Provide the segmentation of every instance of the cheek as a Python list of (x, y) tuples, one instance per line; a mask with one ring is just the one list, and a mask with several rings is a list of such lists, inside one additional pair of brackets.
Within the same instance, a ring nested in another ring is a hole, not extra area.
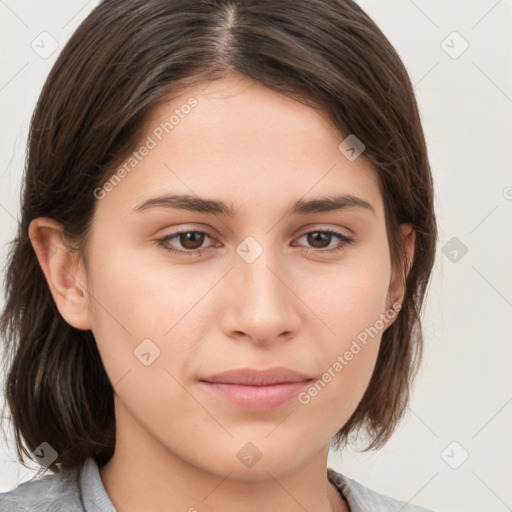
[[(96, 264), (91, 265), (89, 284), (90, 299), (89, 306), (95, 338), (107, 372), (112, 382), (117, 382), (136, 363), (140, 363), (134, 355), (134, 351), (144, 339), (155, 339), (163, 330), (162, 319), (158, 318), (160, 304), (162, 299), (151, 286), (151, 279), (143, 265), (135, 259), (134, 254), (111, 241), (110, 246), (98, 243), (92, 246), (91, 254)], [(103, 247), (101, 254), (94, 248)]]
[(361, 256), (357, 262), (338, 267), (321, 286), (312, 287), (308, 280), (303, 280), (303, 294), (309, 298), (308, 304), (328, 328), (323, 329), (326, 334), (321, 339), (320, 367), (325, 371), (311, 392), (311, 398), (321, 393), (324, 397), (320, 400), (327, 406), (331, 406), (340, 413), (342, 422), (348, 419), (347, 413), (355, 409), (366, 389), (374, 369), (383, 332), (390, 323), (392, 317), (386, 314), (386, 300), (390, 276), (389, 261), (384, 257), (379, 257), (377, 250), (375, 255)]
[(363, 250), (347, 254), (346, 260), (335, 266), (319, 278), (318, 272), (304, 273), (298, 282), (301, 283), (302, 296), (307, 297), (310, 308), (330, 327), (332, 340), (338, 339), (342, 343), (357, 336), (361, 331), (372, 326), (379, 317), (385, 310), (390, 278), (390, 264), (385, 247), (368, 247)]
[[(97, 240), (90, 253), (96, 264), (91, 266), (90, 281), (90, 306), (94, 335), (107, 373), (112, 383), (116, 383), (130, 371), (130, 380), (136, 377), (141, 385), (150, 378), (147, 385), (159, 390), (169, 383), (170, 376), (161, 369), (166, 368), (181, 381), (177, 371), (185, 375), (189, 372), (198, 348), (197, 341), (211, 325), (211, 299), (201, 301), (211, 283), (217, 279), (214, 269), (207, 275), (198, 277), (188, 266), (167, 263), (157, 249), (149, 251), (136, 251), (119, 241), (107, 240), (105, 235), (103, 245)], [(153, 368), (159, 368), (163, 381), (153, 382)], [(101, 254), (94, 252), (95, 247), (103, 247)], [(144, 359), (151, 361), (149, 366), (144, 366)], [(142, 369), (143, 374), (137, 376)]]

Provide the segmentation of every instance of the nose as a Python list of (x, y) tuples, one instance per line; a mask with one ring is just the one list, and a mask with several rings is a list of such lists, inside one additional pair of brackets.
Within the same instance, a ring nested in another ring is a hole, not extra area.
[(234, 267), (227, 276), (222, 293), (224, 298), (221, 310), (221, 326), (225, 335), (232, 338), (245, 338), (257, 344), (267, 344), (274, 341), (288, 339), (296, 335), (299, 328), (300, 316), (297, 308), (301, 302), (294, 293), (293, 273), (287, 269), (286, 263), (277, 252), (266, 248), (255, 260), (245, 259), (237, 253), (234, 257)]

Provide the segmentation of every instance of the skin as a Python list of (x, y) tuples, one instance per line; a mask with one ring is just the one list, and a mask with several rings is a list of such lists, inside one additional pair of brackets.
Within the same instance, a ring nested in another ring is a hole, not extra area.
[[(99, 471), (107, 493), (119, 512), (179, 510), (192, 512), (309, 511), (346, 511), (350, 509), (325, 476), (330, 438), (346, 423), (364, 394), (374, 368), (382, 330), (306, 405), (294, 399), (279, 408), (261, 412), (241, 410), (203, 389), (197, 379), (233, 368), (289, 367), (319, 380), (358, 335), (404, 296), (400, 279), (392, 273), (383, 207), (375, 170), (363, 155), (351, 162), (337, 147), (344, 138), (322, 113), (243, 77), (231, 77), (192, 88), (152, 112), (147, 134), (193, 96), (199, 103), (97, 204), (87, 249), (87, 266), (77, 253), (66, 249), (59, 224), (47, 217), (33, 220), (28, 230), (60, 314), (75, 328), (93, 330), (104, 365), (115, 390), (117, 441), (114, 457)], [(189, 194), (233, 203), (236, 217), (159, 207), (133, 212), (142, 201), (169, 193)], [(291, 215), (287, 213), (295, 201), (331, 196), (336, 192), (355, 195), (369, 202), (376, 212), (356, 207), (330, 212)], [(199, 247), (202, 254), (190, 256), (173, 254), (155, 241), (183, 229), (207, 232), (202, 243), (175, 237), (166, 244), (182, 251)], [(253, 263), (246, 262), (235, 250), (248, 235), (254, 238), (264, 251)], [(160, 349), (160, 355), (147, 367), (133, 353), (146, 337)], [(328, 227), (356, 240), (337, 253), (321, 252), (341, 245), (339, 238), (306, 237)], [(263, 454), (252, 468), (242, 464), (236, 453), (249, 441)], [(414, 231), (407, 223), (400, 227), (410, 266), (414, 251)]]

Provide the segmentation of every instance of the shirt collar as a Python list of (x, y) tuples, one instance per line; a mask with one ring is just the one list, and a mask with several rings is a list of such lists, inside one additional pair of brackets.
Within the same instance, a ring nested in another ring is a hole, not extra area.
[(117, 512), (111, 501), (103, 485), (99, 471), (99, 469), (94, 459), (90, 457), (85, 461), (82, 471), (80, 481), (80, 488), (81, 498), (86, 512)]

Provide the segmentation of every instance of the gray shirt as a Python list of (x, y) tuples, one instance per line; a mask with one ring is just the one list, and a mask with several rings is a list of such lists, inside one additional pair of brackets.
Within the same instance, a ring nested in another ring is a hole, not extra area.
[[(39, 479), (22, 483), (12, 490), (0, 494), (0, 512), (117, 512), (103, 486), (97, 464), (93, 458), (89, 458), (78, 473), (78, 479), (75, 479), (73, 470), (65, 470), (57, 474), (46, 475)], [(330, 468), (326, 468), (328, 477), (348, 503), (351, 512), (434, 512), (428, 509), (406, 503), (378, 493), (347, 477)]]

